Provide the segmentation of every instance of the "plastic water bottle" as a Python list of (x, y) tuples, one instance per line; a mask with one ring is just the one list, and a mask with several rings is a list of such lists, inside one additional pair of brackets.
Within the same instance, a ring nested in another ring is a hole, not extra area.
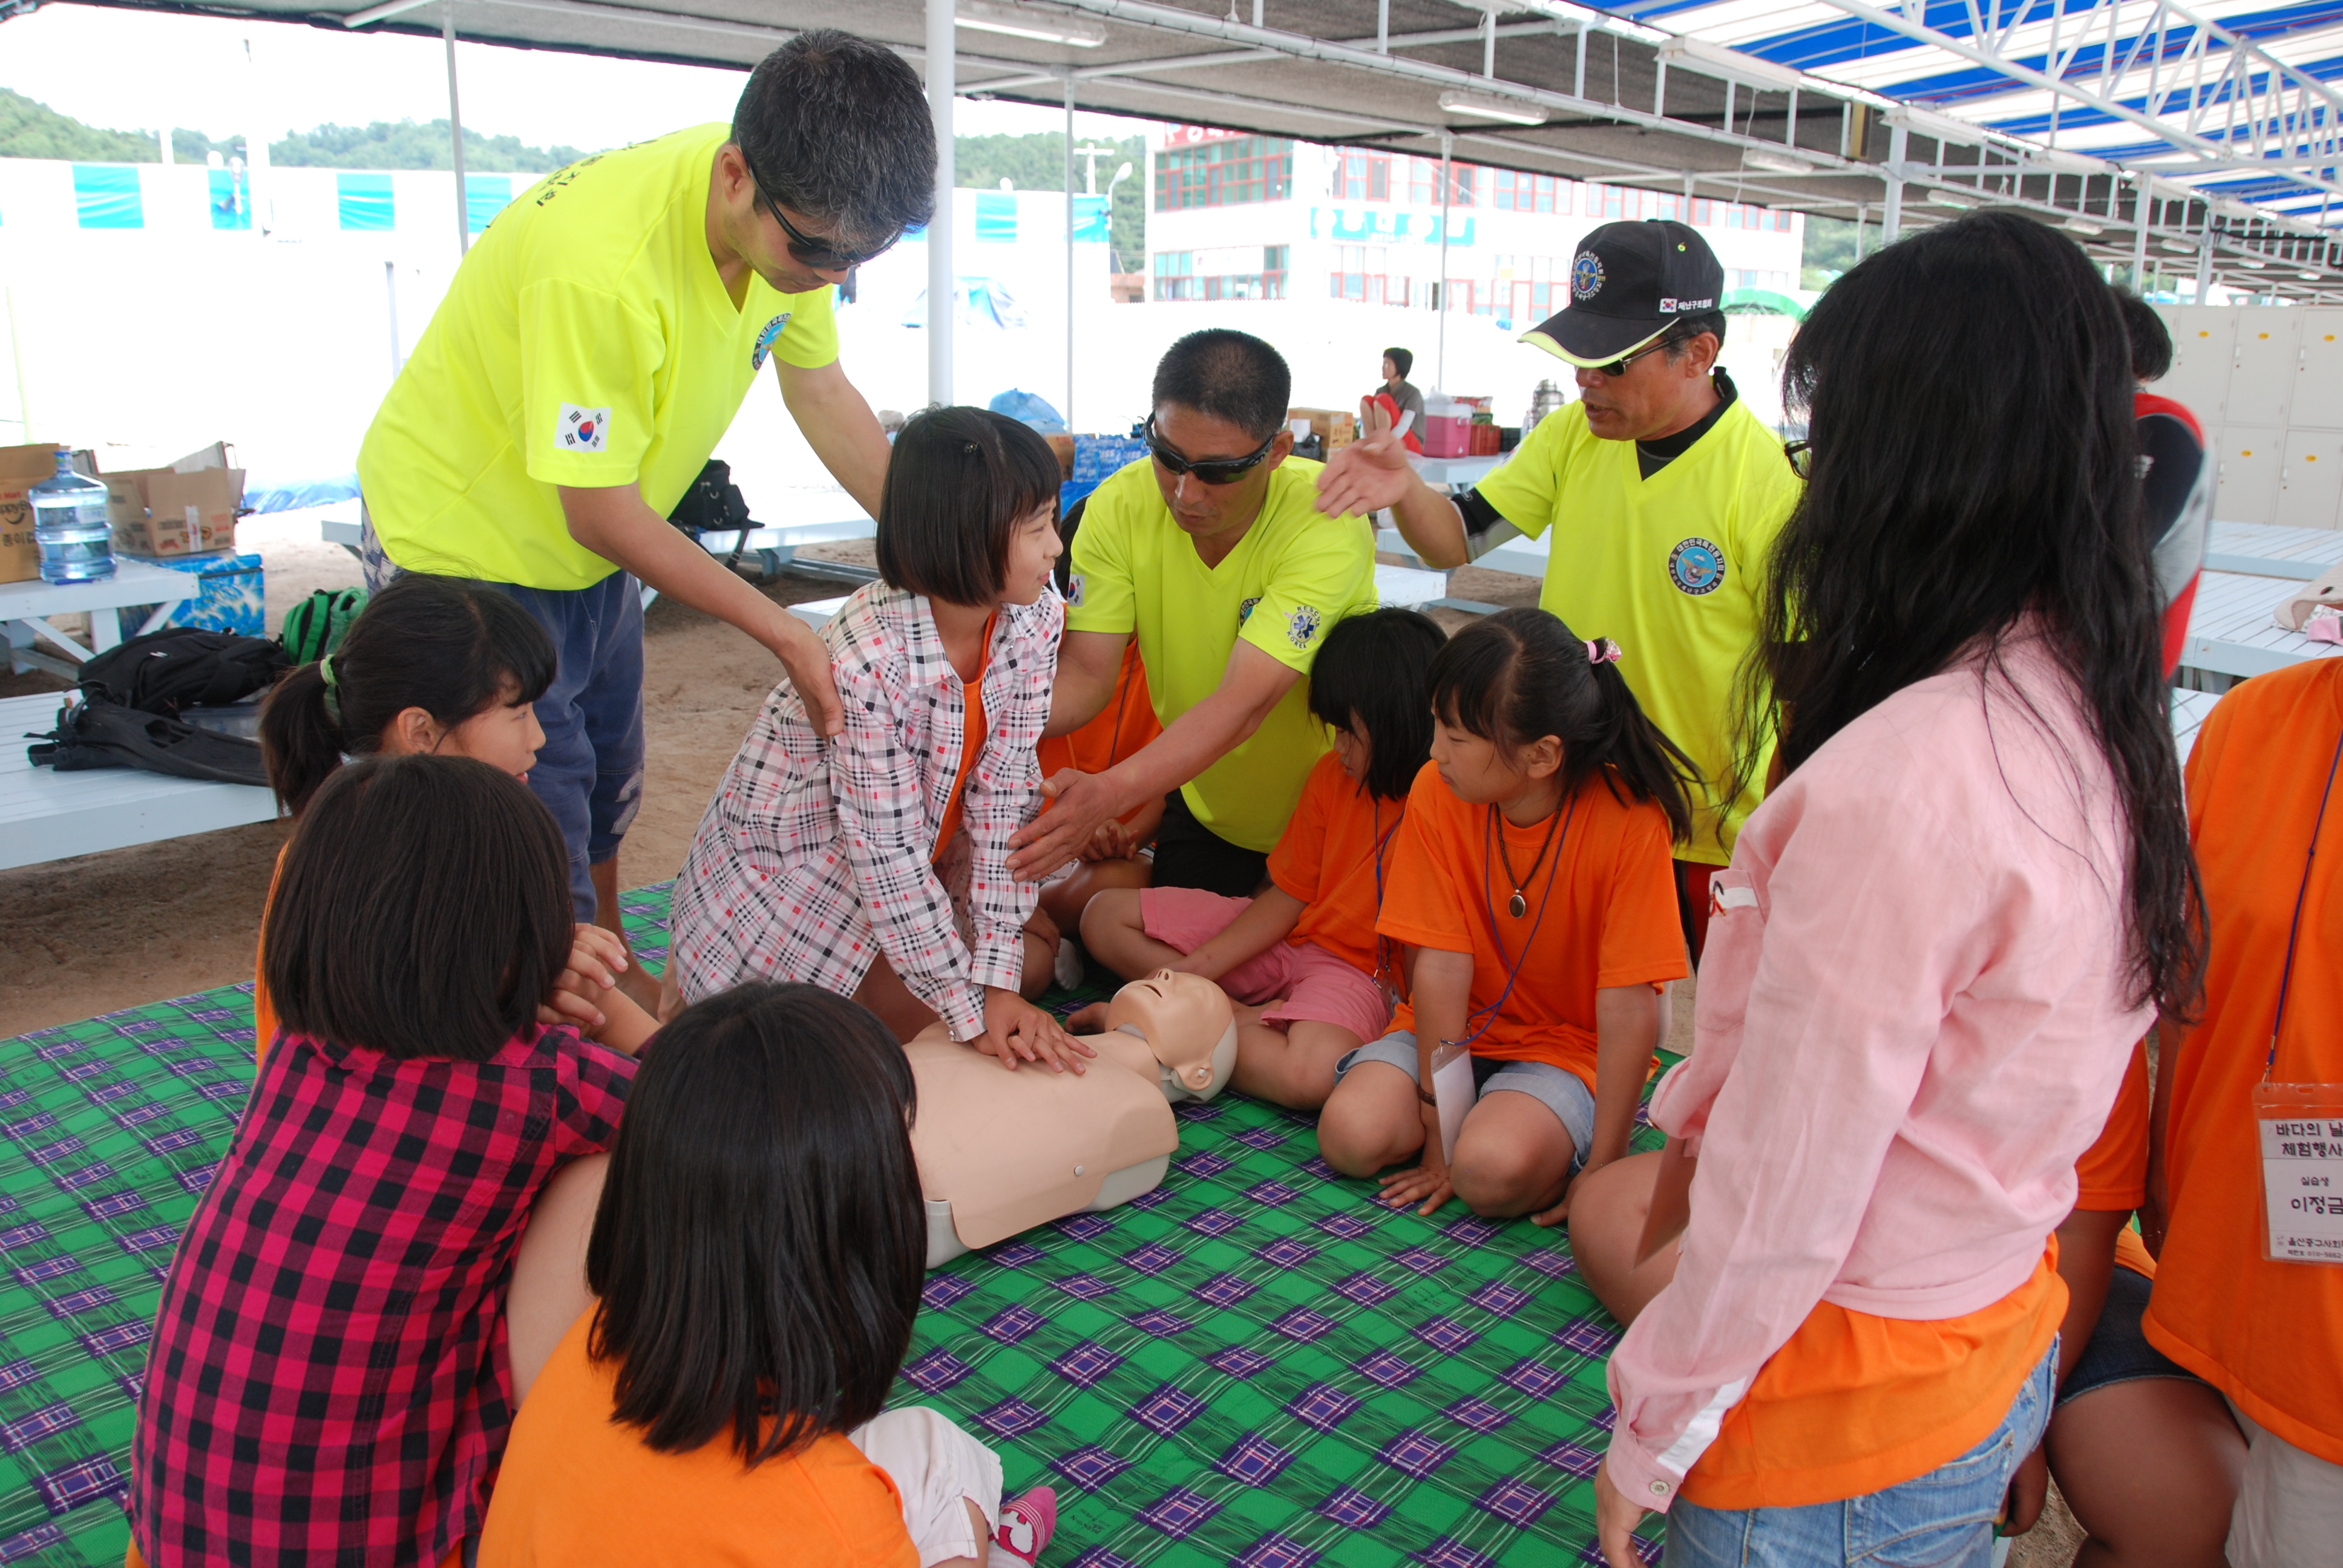
[(29, 490), (43, 579), (55, 585), (109, 578), (116, 574), (106, 487), (79, 474), (72, 467), (70, 448), (57, 449), (55, 476)]

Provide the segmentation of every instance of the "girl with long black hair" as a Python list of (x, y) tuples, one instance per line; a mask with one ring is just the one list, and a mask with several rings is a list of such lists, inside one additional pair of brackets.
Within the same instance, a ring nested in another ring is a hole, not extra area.
[[(1418, 1160), (1383, 1177), (1383, 1201), (1430, 1213), (1455, 1194), (1479, 1215), (1559, 1221), (1574, 1180), (1626, 1153), (1640, 1091), (1666, 1025), (1668, 983), (1689, 972), (1673, 881), (1672, 845), (1690, 838), (1692, 765), (1644, 713), (1617, 667), (1624, 651), (1609, 638), (1583, 639), (1549, 611), (1517, 608), (1464, 628), (1438, 651), (1429, 672), (1431, 758), (1416, 777), (1383, 879), (1376, 933), (1407, 948), (1411, 993), (1383, 1035), (1343, 1055), (1318, 1130), (1322, 1155), (1338, 1171), (1359, 1177)], [(1467, 1048), (1477, 1096), (1447, 1152), (1433, 1091), (1435, 1054), (1446, 1041)]]
[[(2105, 1124), (2133, 1048), (2158, 1008), (2186, 1011), (2199, 971), (2201, 922), (2160, 666), (2157, 588), (2140, 512), (2127, 337), (2105, 283), (2077, 246), (2023, 216), (1986, 214), (1928, 229), (1867, 259), (1825, 295), (1791, 347), (1785, 389), (1809, 414), (1809, 489), (1775, 548), (1748, 689), (1778, 694), (1784, 778), (1746, 825), (1715, 887), (1694, 1053), (1654, 1092), (1654, 1121), (1698, 1148), (1676, 1272), (1629, 1328), (1609, 1371), (1619, 1418), (1596, 1491), (1604, 1553), (1615, 1568), (1635, 1562), (1629, 1532), (1646, 1509), (1666, 1509), (1668, 1563), (1868, 1562), (1892, 1540), (1903, 1561), (1983, 1564), (2012, 1479), (2047, 1421), (2063, 1292), (2045, 1241), (2074, 1203), (2076, 1161)], [(1775, 729), (1771, 702), (1749, 720), (1753, 738)], [(1666, 1238), (1665, 1205), (1644, 1248)]]

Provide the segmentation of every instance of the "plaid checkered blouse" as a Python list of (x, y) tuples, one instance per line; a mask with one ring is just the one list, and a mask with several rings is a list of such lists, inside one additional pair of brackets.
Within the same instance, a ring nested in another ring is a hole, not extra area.
[(959, 768), (966, 699), (923, 598), (877, 582), (858, 590), (822, 630), (846, 714), (843, 733), (828, 742), (816, 736), (789, 680), (776, 686), (709, 803), (675, 888), (670, 939), (682, 997), (693, 1001), (752, 978), (803, 981), (850, 996), (882, 951), (912, 991), (965, 1040), (982, 1032), (982, 987), (1017, 988), (1022, 970), (1021, 930), (1037, 900), (1038, 883), (1014, 881), (1007, 869), (1009, 838), (1036, 812), (1041, 799), (1036, 746), (1048, 716), (1064, 606), (1052, 590), (1032, 606), (1001, 606), (981, 681), (987, 735), (964, 789), (963, 819), (970, 842), (966, 941), (956, 923), (953, 900), (932, 859)]
[(231, 1145), (182, 1236), (161, 1301), (134, 1450), (133, 1529), (141, 1555), (154, 1564), (431, 1564), (479, 1527), (514, 1414), (503, 1308), (514, 1257), (534, 1197), (564, 1160), (608, 1149), (636, 1066), (632, 1059), (559, 1028), (510, 1041), (488, 1062), (403, 1060), (287, 1034), (268, 1055)]

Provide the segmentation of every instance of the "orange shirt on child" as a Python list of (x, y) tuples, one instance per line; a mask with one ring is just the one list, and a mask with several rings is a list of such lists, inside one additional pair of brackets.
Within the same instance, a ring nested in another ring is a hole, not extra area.
[[(1101, 773), (1132, 756), (1161, 733), (1162, 727), (1155, 713), (1135, 638), (1127, 644), (1112, 699), (1091, 721), (1071, 734), (1042, 739), (1036, 750), (1041, 774), (1045, 780), (1067, 768), (1091, 774)], [(1148, 808), (1144, 803), (1120, 819), (1128, 823)]]
[(276, 860), (262, 919), (262, 935), (256, 944), (256, 973), (253, 995), (255, 1023), (256, 1063), (263, 1062), (278, 1030), (278, 1022), (266, 977), (265, 932), (266, 925), (282, 874), (286, 852), (290, 848), (288, 843), (281, 848)]
[(2187, 807), (2211, 933), (2201, 1020), (2177, 1047), (2165, 1120), (2168, 1226), (2144, 1330), (2156, 1348), (2217, 1387), (2251, 1418), (2288, 1443), (2335, 1464), (2343, 1454), (2343, 1267), (2267, 1260), (2265, 1203), (2252, 1091), (2268, 1066), (2284, 957), (2299, 893), (2300, 923), (2272, 1081), (2343, 1084), (2343, 882), (2331, 867), (2343, 847), (2343, 789), (2328, 805), (2316, 871), (2305, 885), (2306, 857), (2343, 721), (2343, 661), (2315, 659), (2251, 678), (2225, 695), (2206, 720), (2187, 768)]
[(581, 1568), (699, 1563), (770, 1564), (778, 1568), (917, 1568), (920, 1559), (905, 1526), (896, 1484), (843, 1436), (831, 1432), (792, 1452), (746, 1469), (727, 1430), (689, 1453), (666, 1453), (649, 1448), (640, 1430), (614, 1421), (616, 1362), (596, 1363), (587, 1353), (590, 1310), (570, 1330), (533, 1386), (514, 1425), (480, 1540), (478, 1568)]
[(987, 620), (980, 647), (981, 657), (975, 678), (964, 682), (963, 741), (947, 809), (931, 851), (931, 863), (940, 860), (962, 825), (964, 793), (972, 768), (982, 748), (988, 731), (980, 686), (998, 617)]
[(1348, 776), (1336, 754), (1330, 752), (1319, 759), (1305, 782), (1295, 813), (1268, 859), (1268, 873), (1277, 887), (1307, 906), (1286, 940), (1294, 946), (1310, 941), (1373, 977), (1376, 972), (1376, 927), (1380, 900), (1378, 857), (1387, 879), (1391, 853), (1406, 809), (1405, 800), (1380, 800)]
[[(1488, 807), (1465, 804), (1428, 762), (1414, 781), (1403, 827), (1389, 853), (1378, 932), (1401, 942), (1474, 957), (1470, 999), (1475, 1020), (1503, 994), (1503, 1004), (1472, 1045), (1473, 1054), (1495, 1060), (1548, 1061), (1595, 1085), (1597, 990), (1673, 980), (1690, 972), (1674, 892), (1670, 824), (1657, 804), (1634, 801), (1603, 775), (1589, 779), (1563, 808), (1568, 829), (1555, 824), (1552, 846), (1533, 873), (1528, 869), (1548, 836), (1548, 823), (1518, 829)], [(1514, 869), (1527, 877), (1525, 916), (1516, 920), (1506, 911), (1513, 891), (1498, 849), (1499, 833)], [(1395, 1031), (1415, 1029), (1412, 1004), (1403, 1002), (1392, 1023)]]

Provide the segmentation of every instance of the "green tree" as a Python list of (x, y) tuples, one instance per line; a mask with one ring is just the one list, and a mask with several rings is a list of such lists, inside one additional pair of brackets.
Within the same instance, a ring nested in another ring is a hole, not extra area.
[[(271, 142), (269, 152), (272, 165), (358, 169), (433, 170), (451, 168), (450, 123), (442, 117), (421, 125), (409, 119), (393, 123), (377, 121), (362, 127), (327, 124)], [(559, 145), (549, 148), (529, 146), (512, 136), (486, 136), (468, 127), (463, 135), (467, 172), (547, 174), (586, 156), (580, 149)]]
[[(1825, 289), (1843, 273), (1852, 268), (1858, 258), (1856, 225), (1851, 221), (1808, 216), (1805, 220), (1803, 241), (1801, 287), (1812, 290)], [(1860, 249), (1867, 256), (1880, 247), (1882, 232), (1876, 224), (1863, 225)]]
[(13, 91), (0, 87), (0, 156), (98, 162), (160, 163), (159, 137), (153, 133), (119, 131), (92, 126)]
[[(956, 186), (960, 188), (996, 189), (1004, 177), (1021, 190), (1063, 191), (1065, 140), (1061, 131), (1019, 135), (961, 136), (955, 138)], [(1113, 141), (1114, 154), (1098, 158), (1098, 180), (1102, 190), (1123, 162), (1131, 162), (1133, 173), (1115, 186), (1110, 212), (1110, 243), (1117, 272), (1142, 271), (1145, 264), (1144, 137), (1136, 135)], [(1086, 158), (1075, 160), (1076, 189), (1081, 190)], [(1107, 145), (1105, 138), (1078, 138), (1076, 146)]]

